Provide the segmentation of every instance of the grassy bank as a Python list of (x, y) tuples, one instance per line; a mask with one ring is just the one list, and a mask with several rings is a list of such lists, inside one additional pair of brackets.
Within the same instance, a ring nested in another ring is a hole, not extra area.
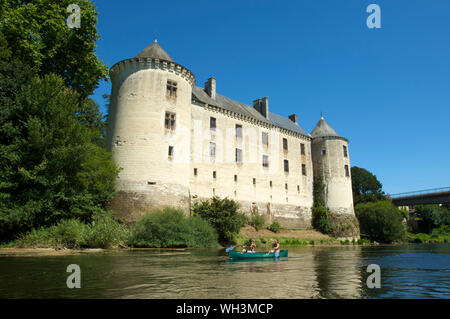
[(430, 234), (422, 233), (407, 233), (407, 238), (408, 242), (413, 243), (450, 243), (450, 226), (447, 225), (443, 225), (438, 228), (433, 229)]

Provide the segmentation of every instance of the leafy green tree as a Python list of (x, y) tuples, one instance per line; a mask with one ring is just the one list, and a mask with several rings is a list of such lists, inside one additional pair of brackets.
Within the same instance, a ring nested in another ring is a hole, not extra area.
[(236, 201), (227, 198), (221, 199), (215, 195), (211, 200), (206, 200), (195, 203), (192, 209), (194, 216), (199, 216), (208, 221), (217, 230), (219, 237), (219, 243), (224, 244), (234, 243), (234, 236), (239, 233), (240, 229), (244, 226), (247, 219), (245, 215), (238, 212), (239, 205)]
[(385, 199), (384, 193), (382, 190), (382, 184), (378, 180), (372, 173), (365, 169), (354, 166), (355, 167), (351, 167), (352, 186), (354, 205), (361, 203), (374, 202)]
[(80, 8), (81, 21), (80, 28), (69, 28), (65, 22), (71, 13), (67, 13), (67, 7), (74, 2), (70, 0), (29, 0), (25, 1), (11, 0), (0, 0), (0, 31), (4, 36), (15, 58), (34, 70), (41, 76), (52, 73), (56, 74), (63, 78), (66, 86), (73, 89), (79, 93), (82, 98), (91, 95), (102, 79), (107, 80), (107, 67), (98, 58), (95, 53), (96, 47), (96, 41), (100, 39), (96, 28), (97, 14), (94, 2), (87, 0), (79, 0), (75, 2)]
[(417, 231), (424, 233), (430, 233), (434, 228), (438, 228), (442, 225), (450, 225), (450, 212), (445, 206), (433, 205), (418, 205), (414, 207), (414, 214), (418, 219), (418, 227)]
[[(0, 94), (0, 99), (6, 102), (0, 114), (0, 138), (0, 240), (9, 240), (18, 234), (40, 226), (55, 224), (62, 219), (75, 218), (89, 222), (94, 213), (102, 211), (114, 194), (114, 183), (118, 173), (118, 169), (111, 159), (111, 155), (102, 148), (92, 142), (98, 134), (98, 130), (86, 124), (80, 113), (89, 101), (80, 97), (78, 93), (68, 90), (62, 79), (55, 75), (48, 75), (41, 78), (31, 76), (26, 70), (17, 74), (11, 74), (8, 66), (3, 63), (0, 67), (0, 77), (5, 85)], [(32, 78), (28, 84), (21, 85), (26, 78)]]
[(372, 240), (385, 243), (390, 243), (396, 241), (404, 240), (406, 233), (406, 228), (402, 221), (402, 215), (398, 208), (388, 201), (379, 201), (375, 202), (361, 203), (355, 206), (355, 214), (359, 221), (361, 236), (367, 237)]

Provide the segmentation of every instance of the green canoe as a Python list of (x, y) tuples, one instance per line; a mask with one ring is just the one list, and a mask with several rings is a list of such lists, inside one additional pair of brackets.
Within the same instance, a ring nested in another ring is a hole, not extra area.
[[(267, 258), (275, 258), (275, 253), (265, 252), (243, 252), (229, 251), (229, 257), (235, 259), (248, 259)], [(281, 250), (279, 253), (279, 257), (288, 257), (288, 250)]]

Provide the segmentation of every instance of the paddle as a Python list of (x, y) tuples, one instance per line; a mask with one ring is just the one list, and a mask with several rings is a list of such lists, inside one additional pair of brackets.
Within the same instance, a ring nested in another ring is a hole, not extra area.
[(237, 246), (231, 246), (233, 247), (226, 248), (225, 252), (226, 250), (226, 254), (227, 253), (230, 251), (234, 250), (236, 247)]

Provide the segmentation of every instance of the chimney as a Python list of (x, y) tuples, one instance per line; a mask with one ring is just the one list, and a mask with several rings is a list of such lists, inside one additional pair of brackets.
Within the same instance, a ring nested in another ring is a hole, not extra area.
[(264, 97), (253, 101), (253, 105), (255, 109), (259, 112), (267, 119), (269, 118), (268, 101), (268, 97)]
[(205, 90), (208, 95), (213, 99), (215, 100), (216, 96), (216, 80), (214, 77), (210, 77), (206, 83), (205, 81)]
[(293, 114), (289, 116), (289, 119), (296, 124), (298, 124), (298, 118), (297, 114)]

